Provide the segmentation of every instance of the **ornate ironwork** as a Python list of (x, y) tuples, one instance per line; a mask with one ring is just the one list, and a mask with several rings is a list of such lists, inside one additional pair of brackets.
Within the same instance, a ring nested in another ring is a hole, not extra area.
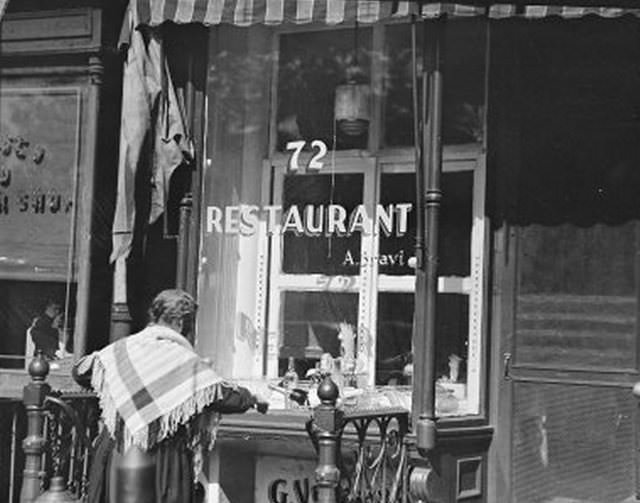
[[(30, 364), (28, 370), (32, 381), (24, 387), (23, 406), (26, 413), (26, 428), (22, 442), (24, 457), (12, 454), (10, 470), (12, 474), (17, 474), (22, 464), (22, 481), (16, 476), (17, 484), (21, 482), (20, 503), (30, 503), (50, 493), (59, 498), (63, 495), (74, 501), (84, 501), (87, 494), (91, 444), (98, 433), (99, 407), (97, 396), (91, 392), (69, 393), (53, 391), (45, 381), (50, 369), (40, 350)], [(16, 492), (13, 488), (13, 475), (11, 475), (9, 491), (9, 501), (15, 501)], [(18, 423), (14, 421), (12, 431), (18, 434)], [(45, 489), (49, 489), (49, 493), (42, 494)], [(12, 444), (18, 440), (12, 440)]]
[(98, 433), (99, 410), (97, 397), (92, 393), (65, 393), (53, 392), (45, 398), (46, 449), (44, 470), (46, 474), (45, 480), (50, 480), (55, 477), (63, 477), (66, 483), (67, 489), (75, 499), (83, 500), (87, 494), (90, 453), (91, 446)]
[[(319, 458), (317, 473), (323, 473), (333, 462), (338, 467), (339, 475), (334, 493), (327, 498), (326, 502), (353, 503), (406, 503), (408, 499), (408, 458), (405, 438), (408, 432), (409, 412), (400, 408), (352, 409), (346, 408), (342, 411), (336, 408), (336, 401), (325, 400), (314, 412), (314, 416), (307, 424), (307, 431), (313, 443)], [(326, 422), (326, 416), (336, 419), (334, 423)], [(332, 443), (325, 442), (330, 436), (336, 440)], [(327, 424), (336, 428), (332, 431), (327, 428)]]
[[(341, 465), (344, 470), (340, 483), (341, 500), (350, 503), (379, 502), (406, 502), (406, 481), (407, 449), (404, 439), (408, 429), (408, 412), (403, 409), (379, 409), (349, 413), (344, 415), (344, 425), (341, 431), (343, 448)], [(352, 430), (357, 439), (357, 444), (350, 448), (349, 434)]]

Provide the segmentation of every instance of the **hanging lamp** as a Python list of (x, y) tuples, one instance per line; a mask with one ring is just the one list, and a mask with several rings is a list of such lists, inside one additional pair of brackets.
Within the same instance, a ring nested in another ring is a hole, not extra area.
[(366, 76), (358, 63), (358, 25), (356, 21), (354, 32), (354, 61), (346, 70), (346, 83), (337, 86), (335, 92), (334, 119), (340, 132), (351, 137), (361, 136), (368, 131), (370, 116), (369, 104), (370, 98), (370, 88)]

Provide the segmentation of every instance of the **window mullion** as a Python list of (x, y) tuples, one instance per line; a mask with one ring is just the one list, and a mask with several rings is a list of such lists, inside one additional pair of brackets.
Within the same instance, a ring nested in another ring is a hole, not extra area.
[(361, 255), (359, 301), (358, 324), (358, 334), (357, 359), (360, 367), (359, 371), (366, 373), (366, 385), (371, 386), (375, 384), (376, 327), (377, 317), (377, 286), (378, 262), (375, 258), (379, 251), (379, 244), (375, 224), (375, 210), (379, 195), (379, 165), (377, 162), (365, 171), (365, 176), (363, 192), (363, 203), (366, 208), (371, 208), (369, 217), (372, 221), (372, 231), (370, 235), (362, 235), (361, 242)]
[[(265, 336), (267, 345), (266, 352), (266, 375), (271, 378), (278, 377), (278, 355), (280, 339), (281, 324), (282, 290), (278, 287), (279, 279), (282, 269), (282, 258), (283, 250), (282, 235), (276, 234), (269, 237), (270, 247), (270, 276), (271, 280), (268, 307), (268, 329)], [(281, 204), (283, 193), (284, 171), (279, 169), (272, 169), (270, 174), (273, 178), (273, 194), (271, 194), (271, 198), (266, 200), (275, 204)]]
[(479, 410), (481, 376), (483, 348), (484, 300), (486, 285), (486, 247), (488, 227), (485, 212), (485, 201), (486, 169), (485, 158), (484, 154), (479, 157), (476, 169), (474, 173), (473, 208), (473, 223), (471, 233), (471, 291), (469, 307), (469, 321), (467, 393), (469, 410)]

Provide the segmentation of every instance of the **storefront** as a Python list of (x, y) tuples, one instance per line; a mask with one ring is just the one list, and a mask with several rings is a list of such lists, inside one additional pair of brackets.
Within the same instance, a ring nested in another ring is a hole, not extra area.
[[(301, 380), (330, 354), (345, 394), (359, 395), (368, 405), (402, 404), (410, 408), (418, 380), (433, 372), (438, 433), (435, 452), (428, 455), (441, 483), (441, 501), (623, 501), (634, 493), (636, 406), (629, 389), (637, 377), (637, 223), (635, 162), (638, 153), (637, 82), (640, 43), (637, 20), (628, 10), (495, 6), (488, 10), (425, 5), (428, 37), (444, 23), (439, 54), (443, 61), (441, 190), (434, 359), (417, 359), (411, 341), (424, 297), (415, 294), (416, 229), (422, 225), (416, 200), (416, 161), (412, 85), (414, 63), (417, 69), (419, 111), (426, 100), (421, 96), (422, 24), (417, 24), (415, 62), (412, 56), (412, 25), (407, 3), (360, 2), (359, 17), (339, 17), (330, 2), (298, 3), (297, 10), (257, 10), (250, 11), (207, 11), (209, 28), (206, 153), (203, 160), (197, 290), (201, 306), (198, 348), (216, 361), (221, 371), (268, 393), (267, 383), (278, 383), (292, 367)], [(299, 438), (302, 413), (293, 407), (257, 424), (246, 418), (228, 419), (221, 432), (221, 449), (211, 461), (210, 481), (232, 500), (303, 501), (293, 487), (306, 479), (299, 472), (314, 453)], [(349, 93), (356, 121), (343, 121), (343, 93)], [(237, 483), (236, 473), (253, 474), (254, 485)], [(427, 109), (424, 123), (439, 119)], [(184, 21), (180, 7), (169, 17)]]
[[(317, 371), (331, 371), (345, 401), (366, 407), (401, 406), (414, 413), (412, 444), (412, 464), (430, 467), (424, 478), (433, 501), (541, 503), (580, 502), (621, 503), (636, 495), (638, 418), (630, 387), (638, 380), (639, 249), (640, 27), (637, 9), (604, 0), (597, 7), (517, 4), (461, 5), (398, 1), (300, 0), (138, 0), (131, 3), (136, 29), (129, 33), (129, 56), (141, 32), (158, 85), (151, 89), (129, 79), (125, 64), (121, 150), (134, 160), (119, 166), (144, 175), (114, 180), (115, 160), (106, 156), (103, 181), (75, 180), (83, 170), (62, 172), (87, 150), (69, 147), (57, 180), (44, 200), (51, 220), (40, 228), (10, 219), (13, 239), (2, 243), (3, 296), (27, 287), (49, 298), (47, 283), (23, 284), (44, 267), (19, 276), (26, 250), (61, 241), (42, 281), (54, 281), (76, 314), (74, 348), (77, 355), (106, 341), (108, 319), (96, 317), (97, 340), (88, 339), (86, 298), (79, 291), (112, 297), (107, 243), (94, 258), (91, 282), (82, 286), (85, 241), (77, 237), (88, 213), (72, 204), (62, 212), (69, 190), (97, 183), (108, 217), (116, 209), (112, 338), (143, 323), (142, 306), (159, 289), (176, 283), (198, 295), (197, 351), (212, 360), (219, 372), (269, 397), (271, 413), (224, 418), (215, 451), (204, 464), (210, 501), (313, 502), (315, 453), (303, 426), (310, 410), (289, 401), (275, 388), (296, 382), (306, 390)], [(59, 113), (56, 122), (89, 135), (72, 117), (89, 121), (83, 86), (76, 96), (67, 89), (72, 76), (45, 81), (47, 96), (76, 103), (76, 108), (41, 106), (39, 114)], [(17, 177), (16, 159), (0, 173), (0, 218), (12, 200), (40, 211)], [(159, 114), (139, 107), (126, 90), (165, 98)], [(37, 88), (29, 71), (29, 85), (0, 95), (11, 106), (11, 96)], [(28, 145), (55, 144), (55, 138), (37, 137)], [(435, 445), (429, 445), (430, 425), (437, 418)], [(127, 132), (150, 131), (154, 141)], [(30, 325), (23, 320), (13, 332), (21, 334)], [(7, 177), (21, 192), (11, 197)], [(44, 127), (48, 135), (75, 136)], [(37, 168), (35, 149), (26, 156)], [(23, 301), (5, 300), (12, 310)]]

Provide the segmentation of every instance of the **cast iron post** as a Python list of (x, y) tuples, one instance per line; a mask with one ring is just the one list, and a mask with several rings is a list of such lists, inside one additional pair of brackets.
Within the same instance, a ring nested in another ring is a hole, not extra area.
[(45, 398), (50, 391), (50, 387), (45, 381), (49, 371), (49, 365), (39, 349), (27, 368), (32, 381), (24, 387), (23, 396), (23, 402), (26, 410), (27, 420), (27, 428), (26, 437), (23, 442), (23, 448), (25, 456), (25, 462), (20, 500), (21, 503), (32, 503), (39, 495), (41, 491), (42, 465), (42, 455), (45, 444), (45, 439), (43, 431), (44, 415), (44, 404)]
[(338, 484), (340, 473), (336, 464), (337, 456), (337, 433), (341, 426), (342, 413), (335, 407), (339, 393), (337, 385), (327, 375), (316, 391), (321, 402), (314, 410), (313, 419), (317, 433), (318, 445), (318, 465), (315, 471), (315, 475), (318, 498), (317, 503), (336, 503), (336, 489)]
[(424, 171), (421, 179), (427, 186), (418, 188), (418, 210), (423, 213), (423, 234), (425, 238), (423, 256), (417, 258), (419, 267), (416, 272), (416, 303), (413, 340), (414, 353), (413, 406), (413, 418), (418, 450), (425, 458), (436, 446), (435, 376), (436, 302), (438, 290), (438, 267), (439, 263), (438, 246), (440, 211), (442, 196), (441, 184), (442, 150), (443, 62), (444, 19), (439, 19), (434, 22), (424, 21), (423, 54), (423, 93), (421, 143), (421, 165), (416, 168)]
[[(437, 427), (435, 374), (436, 362), (436, 309), (438, 289), (440, 207), (443, 195), (441, 186), (442, 164), (442, 139), (443, 85), (444, 29), (445, 17), (432, 21), (423, 21), (423, 51), (421, 120), (419, 124), (414, 126), (419, 147), (416, 157), (419, 162), (417, 166), (417, 207), (422, 217), (421, 240), (417, 241), (417, 263), (413, 342), (414, 361), (412, 409), (413, 428), (416, 438), (416, 447), (423, 460), (414, 461), (409, 481), (409, 488), (412, 498), (418, 501), (427, 501), (432, 499), (434, 483), (440, 480), (433, 467), (434, 457), (437, 441)], [(418, 79), (414, 76), (414, 89)], [(414, 103), (418, 101), (414, 90)], [(415, 35), (413, 35), (414, 51), (415, 53)]]

